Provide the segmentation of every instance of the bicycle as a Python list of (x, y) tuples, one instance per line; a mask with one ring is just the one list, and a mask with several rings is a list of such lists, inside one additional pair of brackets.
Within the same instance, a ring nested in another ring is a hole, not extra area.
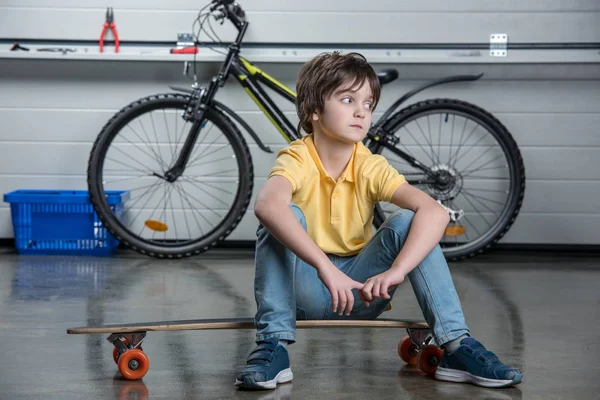
[[(236, 123), (248, 133), (262, 151), (271, 152), (248, 123), (230, 108), (214, 98), (230, 76), (234, 77), (288, 143), (302, 137), (264, 89), (263, 85), (290, 102), (295, 102), (295, 93), (240, 55), (243, 38), (249, 24), (240, 5), (231, 0), (213, 0), (200, 11), (196, 20), (200, 25), (196, 39), (202, 31), (211, 36), (203, 26), (210, 15), (222, 23), (228, 19), (238, 30), (236, 40), (228, 45), (225, 60), (207, 88), (199, 86), (195, 74), (192, 89), (169, 86), (173, 92), (148, 96), (135, 101), (119, 110), (103, 127), (92, 148), (87, 170), (90, 198), (101, 221), (114, 236), (133, 250), (154, 257), (181, 258), (199, 254), (222, 242), (240, 222), (250, 204), (254, 180), (253, 160), (247, 143)], [(407, 93), (392, 104), (369, 130), (364, 143), (373, 153), (382, 154), (406, 177), (408, 182), (421, 188), (438, 201), (449, 213), (451, 220), (440, 243), (446, 259), (455, 260), (473, 256), (491, 247), (509, 230), (520, 210), (525, 190), (525, 171), (520, 151), (508, 130), (491, 114), (478, 106), (459, 100), (442, 98), (422, 101), (395, 111), (406, 100), (429, 87), (453, 82), (478, 80), (481, 74), (446, 77), (430, 82)], [(119, 219), (106, 200), (105, 190), (128, 189), (131, 198), (125, 205), (125, 212)], [(388, 203), (378, 203), (374, 210), (374, 225), (378, 228), (395, 206)], [(383, 86), (398, 77), (397, 70), (385, 70), (377, 73)], [(174, 135), (161, 129), (174, 121)], [(154, 143), (145, 128), (150, 126), (154, 129)], [(485, 162), (479, 160), (486, 155), (492, 159)], [(221, 132), (212, 136), (213, 127)], [(132, 141), (126, 136), (133, 132)]]

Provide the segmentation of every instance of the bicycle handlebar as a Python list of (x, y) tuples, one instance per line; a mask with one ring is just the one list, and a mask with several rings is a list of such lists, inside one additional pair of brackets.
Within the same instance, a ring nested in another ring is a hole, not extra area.
[(235, 3), (235, 0), (213, 0), (212, 2), (213, 4), (210, 9), (211, 13), (221, 8), (221, 14), (216, 16), (216, 19), (219, 20), (226, 18), (230, 20), (234, 24), (238, 30), (241, 29), (241, 25), (245, 22), (245, 13), (239, 4)]

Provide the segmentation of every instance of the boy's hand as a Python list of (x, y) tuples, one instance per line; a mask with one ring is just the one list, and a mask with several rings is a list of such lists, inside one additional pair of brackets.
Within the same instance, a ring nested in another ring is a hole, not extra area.
[(330, 292), (332, 299), (332, 311), (336, 312), (341, 316), (345, 311), (346, 315), (350, 315), (354, 304), (354, 296), (351, 289), (356, 289), (360, 290), (363, 288), (363, 284), (353, 280), (333, 265), (328, 265), (330, 266), (318, 269), (318, 277), (325, 285)]
[(371, 302), (376, 298), (390, 299), (388, 292), (389, 289), (397, 286), (404, 281), (404, 274), (399, 271), (392, 269), (367, 279), (367, 280), (359, 294), (366, 306), (369, 307)]

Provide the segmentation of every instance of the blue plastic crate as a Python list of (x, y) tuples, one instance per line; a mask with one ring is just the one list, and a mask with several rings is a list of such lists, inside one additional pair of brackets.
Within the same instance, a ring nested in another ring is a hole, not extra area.
[[(15, 245), (19, 254), (44, 255), (109, 255), (117, 248), (119, 241), (110, 234), (103, 225), (94, 210), (90, 200), (88, 191), (42, 190), (18, 190), (4, 194), (4, 201), (11, 204), (11, 211), (15, 240)], [(120, 218), (123, 212), (123, 204), (129, 197), (129, 191), (106, 191), (108, 202), (116, 216)]]

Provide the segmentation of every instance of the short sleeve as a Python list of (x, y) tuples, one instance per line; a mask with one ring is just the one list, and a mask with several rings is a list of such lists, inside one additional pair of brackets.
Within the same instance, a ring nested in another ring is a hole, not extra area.
[(306, 160), (308, 153), (305, 145), (299, 141), (295, 141), (285, 148), (279, 151), (274, 165), (269, 174), (268, 178), (276, 175), (283, 176), (291, 182), (294, 194), (300, 189), (305, 181), (307, 165)]
[(385, 157), (378, 155), (373, 155), (370, 160), (363, 164), (361, 176), (365, 181), (369, 198), (374, 202), (384, 201), (385, 202), (391, 202), (392, 197), (397, 188), (406, 182), (405, 177), (401, 174), (389, 163)]

